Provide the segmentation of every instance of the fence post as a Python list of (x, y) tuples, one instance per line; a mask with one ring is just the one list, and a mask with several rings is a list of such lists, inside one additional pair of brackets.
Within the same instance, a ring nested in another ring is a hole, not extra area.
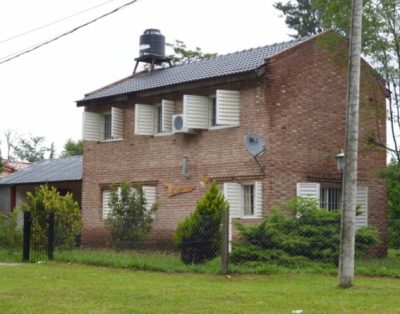
[(50, 212), (48, 216), (48, 258), (49, 260), (53, 260), (54, 254), (54, 250), (55, 230), (55, 216), (54, 212)]
[(31, 233), (31, 229), (32, 217), (31, 212), (24, 212), (24, 217), (23, 236), (23, 262), (29, 262), (30, 258), (30, 245)]
[(227, 208), (222, 211), (222, 217), (221, 226), (222, 230), (221, 241), (221, 272), (224, 274), (228, 273), (229, 267), (229, 208)]

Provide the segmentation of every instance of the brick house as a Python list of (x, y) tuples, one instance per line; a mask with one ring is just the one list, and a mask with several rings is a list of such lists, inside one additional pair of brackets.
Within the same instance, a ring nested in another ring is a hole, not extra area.
[[(323, 207), (337, 209), (340, 202), (340, 177), (335, 164), (335, 157), (344, 146), (344, 134), (347, 79), (347, 44), (330, 31), (316, 36), (237, 52), (201, 61), (138, 73), (86, 95), (77, 105), (84, 108), (83, 123), (84, 152), (82, 209), (84, 222), (82, 243), (103, 244), (106, 236), (104, 221), (108, 211), (107, 200), (110, 186), (123, 181), (142, 184), (147, 198), (151, 202), (159, 202), (160, 206), (156, 214), (153, 231), (158, 238), (169, 239), (176, 229), (177, 224), (195, 208), (196, 200), (202, 196), (210, 180), (217, 180), (230, 204), (230, 216), (245, 223), (257, 222), (275, 204), (297, 195), (310, 196), (318, 199)], [(373, 225), (378, 228), (383, 242), (379, 252), (384, 254), (386, 246), (386, 182), (376, 175), (376, 170), (386, 166), (386, 154), (363, 145), (371, 132), (385, 139), (385, 105), (384, 82), (367, 63), (362, 62), (358, 202), (362, 207), (363, 214), (357, 218), (357, 226)], [(259, 163), (265, 166), (265, 173), (245, 149), (244, 138), (249, 133), (257, 133), (267, 143), (267, 152), (258, 158)], [(173, 189), (187, 192), (170, 196)]]

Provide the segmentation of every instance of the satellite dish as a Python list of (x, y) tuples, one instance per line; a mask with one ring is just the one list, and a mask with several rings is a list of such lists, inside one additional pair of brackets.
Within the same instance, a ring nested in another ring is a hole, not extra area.
[(266, 149), (266, 145), (263, 139), (258, 135), (253, 133), (248, 133), (245, 137), (244, 141), (245, 147), (248, 153), (253, 156), (261, 156), (265, 153)]
[(250, 133), (245, 136), (244, 140), (244, 144), (247, 151), (251, 156), (253, 156), (256, 162), (260, 168), (261, 172), (265, 173), (265, 169), (266, 169), (265, 165), (261, 164), (257, 157), (261, 156), (266, 152), (267, 148), (267, 147), (263, 139), (258, 135), (253, 133)]

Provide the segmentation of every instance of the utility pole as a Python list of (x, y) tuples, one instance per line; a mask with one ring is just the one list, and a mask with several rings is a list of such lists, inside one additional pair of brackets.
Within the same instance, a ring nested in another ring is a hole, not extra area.
[(361, 47), (362, 19), (362, 0), (352, 0), (352, 16), (350, 40), (349, 65), (349, 72), (347, 98), (345, 153), (344, 181), (342, 195), (341, 235), (339, 263), (339, 286), (345, 288), (353, 286), (354, 272), (355, 244), (355, 221), (356, 209), (357, 175), (358, 141), (360, 82)]

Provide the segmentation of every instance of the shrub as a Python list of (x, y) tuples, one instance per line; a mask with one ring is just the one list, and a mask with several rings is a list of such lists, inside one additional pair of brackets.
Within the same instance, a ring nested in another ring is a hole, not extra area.
[[(313, 200), (295, 197), (279, 208), (274, 208), (270, 214), (266, 216), (259, 225), (237, 225), (239, 232), (239, 239), (233, 244), (233, 251), (230, 258), (232, 262), (237, 263), (249, 260), (253, 261), (274, 262), (283, 265), (295, 264), (303, 258), (310, 260), (332, 263), (337, 263), (339, 254), (340, 238), (340, 213), (336, 211), (329, 211), (325, 209), (320, 209)], [(357, 229), (356, 238), (356, 255), (360, 256), (365, 253), (367, 249), (378, 243), (378, 233), (376, 229), (371, 227)]]
[(0, 248), (11, 249), (18, 249), (22, 248), (22, 229), (18, 225), (18, 211), (15, 210), (14, 212), (8, 215), (0, 215)]
[(229, 205), (225, 200), (216, 183), (212, 182), (210, 188), (200, 200), (198, 200), (196, 208), (185, 220), (181, 221), (178, 225), (176, 234), (174, 238), (175, 245), (181, 250), (181, 261), (186, 264), (201, 263), (216, 257), (220, 249), (221, 229), (221, 219), (223, 210), (228, 209)]
[(71, 193), (67, 193), (65, 196), (61, 196), (55, 187), (50, 187), (46, 185), (41, 185), (35, 189), (34, 193), (27, 192), (27, 201), (21, 204), (19, 209), (23, 211), (30, 211), (32, 214), (32, 248), (39, 251), (47, 250), (48, 230), (48, 215), (51, 211), (55, 213), (55, 228), (56, 232), (55, 243), (55, 247), (61, 249), (73, 248), (76, 244), (76, 239), (80, 232), (82, 224), (82, 220), (80, 210), (77, 202), (75, 202)]
[(107, 224), (110, 231), (111, 241), (113, 247), (118, 250), (140, 248), (146, 239), (152, 227), (153, 217), (158, 205), (154, 204), (149, 208), (147, 207), (147, 203), (142, 187), (138, 186), (133, 188), (129, 183), (123, 182), (119, 187), (115, 186), (111, 188), (109, 204), (111, 210), (108, 217)]

